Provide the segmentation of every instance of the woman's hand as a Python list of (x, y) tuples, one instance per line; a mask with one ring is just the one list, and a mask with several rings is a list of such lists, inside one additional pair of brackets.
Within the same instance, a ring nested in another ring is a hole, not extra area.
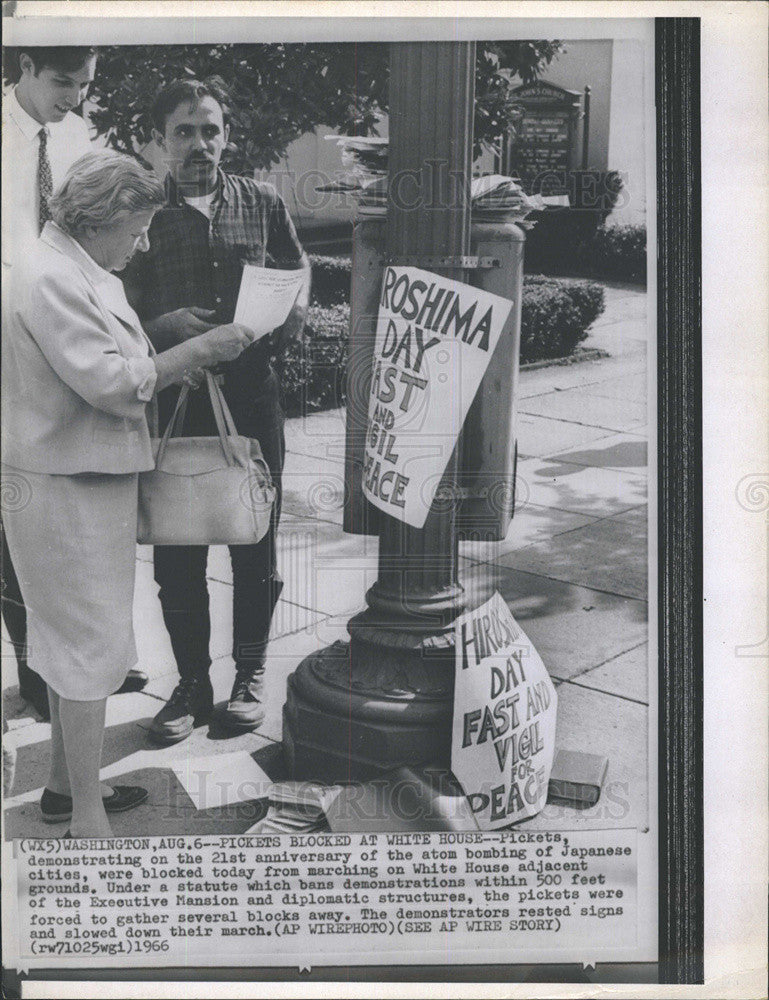
[(186, 372), (181, 381), (192, 390), (198, 390), (205, 380), (206, 370), (201, 368)]
[(144, 329), (150, 337), (156, 349), (160, 351), (215, 328), (215, 311), (193, 306), (178, 309), (144, 322)]
[(257, 338), (254, 331), (247, 327), (237, 323), (232, 323), (216, 327), (200, 335), (194, 339), (195, 346), (201, 350), (201, 365), (205, 367), (221, 362), (234, 360)]
[(233, 323), (217, 327), (185, 341), (157, 354), (154, 359), (157, 376), (156, 390), (160, 391), (167, 386), (184, 380), (187, 375), (193, 377), (196, 369), (209, 368), (219, 363), (236, 359), (256, 338), (255, 332), (249, 328), (240, 324)]

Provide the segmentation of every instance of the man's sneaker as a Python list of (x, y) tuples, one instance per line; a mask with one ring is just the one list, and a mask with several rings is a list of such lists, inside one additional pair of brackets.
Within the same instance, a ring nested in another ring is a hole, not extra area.
[(233, 729), (244, 731), (256, 729), (263, 721), (265, 714), (264, 705), (262, 699), (264, 672), (263, 666), (257, 669), (249, 668), (238, 670), (227, 707), (221, 710), (220, 718), (223, 723)]
[(203, 724), (209, 719), (213, 709), (213, 692), (209, 677), (200, 678), (182, 678), (166, 704), (155, 717), (150, 728), (150, 734), (153, 740), (164, 745), (169, 745), (182, 741), (190, 735), (195, 727)]

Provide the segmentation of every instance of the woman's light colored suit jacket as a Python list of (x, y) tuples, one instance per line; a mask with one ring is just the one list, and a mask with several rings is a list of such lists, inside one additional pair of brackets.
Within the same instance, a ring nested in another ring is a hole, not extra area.
[(69, 474), (85, 472), (124, 473), (148, 470), (154, 466), (145, 409), (154, 391), (157, 376), (150, 343), (126, 299), (121, 281), (100, 267), (77, 242), (52, 222), (47, 222), (38, 241), (25, 260), (4, 271), (2, 407), (3, 462), (18, 469), (44, 473)]

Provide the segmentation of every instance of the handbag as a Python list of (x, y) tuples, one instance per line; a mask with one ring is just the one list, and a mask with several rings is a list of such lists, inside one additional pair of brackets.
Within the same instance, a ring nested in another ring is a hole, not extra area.
[(269, 530), (276, 491), (258, 441), (239, 435), (224, 396), (210, 372), (206, 371), (205, 377), (218, 433), (218, 437), (178, 437), (183, 427), (190, 387), (185, 384), (180, 393), (174, 412), (162, 438), (153, 437), (154, 469), (139, 474), (139, 494), (137, 539), (140, 544), (168, 545), (256, 544)]

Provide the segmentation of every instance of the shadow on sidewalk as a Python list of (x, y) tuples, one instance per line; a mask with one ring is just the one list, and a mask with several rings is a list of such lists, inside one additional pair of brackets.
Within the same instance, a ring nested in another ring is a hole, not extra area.
[(574, 465), (620, 469), (627, 468), (647, 468), (647, 441), (627, 441), (601, 449), (596, 448), (570, 452), (563, 456), (564, 461), (560, 464), (557, 458), (545, 458), (542, 462), (552, 463), (552, 469), (547, 469), (554, 476), (567, 475), (575, 473)]
[[(137, 784), (149, 789), (149, 800), (136, 809), (109, 817), (115, 837), (136, 836), (232, 835), (243, 832), (263, 817), (267, 810), (267, 797), (250, 798), (227, 805), (206, 807), (204, 794), (197, 808), (173, 767), (186, 762), (194, 769), (196, 757), (202, 756), (200, 742), (194, 739), (176, 748), (174, 756), (170, 757), (168, 751), (158, 751), (158, 766), (151, 766), (153, 752), (144, 732), (133, 723), (112, 727), (106, 733), (104, 767), (126, 758), (126, 769), (104, 780), (111, 784)], [(56, 838), (62, 835), (68, 823), (54, 824), (45, 823), (40, 814), (38, 796), (22, 802), (7, 802), (5, 810), (5, 839), (26, 838)], [(47, 777), (48, 739), (19, 748), (13, 798), (42, 787)], [(271, 782), (283, 780), (286, 776), (282, 745), (270, 741), (249, 754)], [(210, 801), (219, 797), (219, 788), (204, 787)], [(125, 746), (126, 729), (136, 730), (131, 736), (132, 747)], [(131, 767), (131, 757), (141, 765)]]

